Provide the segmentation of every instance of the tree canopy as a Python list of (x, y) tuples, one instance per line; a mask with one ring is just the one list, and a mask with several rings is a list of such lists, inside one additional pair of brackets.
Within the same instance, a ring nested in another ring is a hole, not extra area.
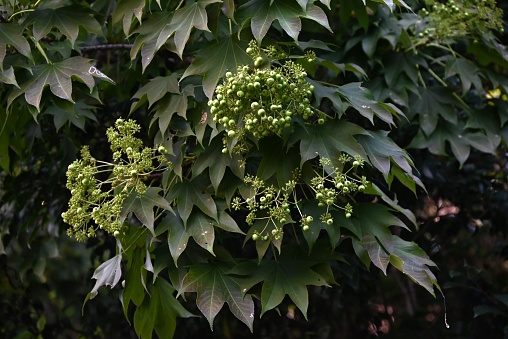
[(505, 14), (507, 5), (493, 0), (403, 1), (375, 0), (183, 0), (13, 1), (0, 2), (0, 232), (2, 320), (0, 334), (7, 337), (185, 337), (198, 335), (228, 337), (243, 335), (275, 337), (366, 337), (387, 334), (402, 337), (416, 333), (426, 336), (505, 334), (508, 297), (506, 278), (507, 228), (508, 56)]

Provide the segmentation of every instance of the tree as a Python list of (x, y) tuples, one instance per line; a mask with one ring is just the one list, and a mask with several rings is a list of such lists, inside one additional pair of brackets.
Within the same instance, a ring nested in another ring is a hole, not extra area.
[[(24, 291), (26, 304), (38, 299), (26, 312), (24, 332), (7, 324), (1, 327), (5, 336), (51, 334), (67, 331), (113, 330), (75, 325), (53, 318), (47, 327), (48, 304), (54, 303), (55, 295), (31, 294), (33, 272), (40, 283), (50, 278), (53, 292), (61, 279), (66, 280), (51, 258), (62, 257), (62, 263), (83, 276), (93, 264), (95, 284), (84, 300), (83, 311), (99, 306), (94, 299), (103, 285), (118, 289), (125, 318), (140, 338), (170, 337), (195, 316), (203, 316), (213, 330), (219, 321), (237, 329), (237, 320), (256, 332), (255, 319), (286, 309), (289, 317), (308, 318), (315, 291), (332, 291), (355, 280), (368, 287), (368, 277), (383, 273), (401, 281), (410, 280), (435, 297), (444, 294), (435, 274), (435, 243), (432, 220), (457, 214), (478, 226), (492, 216), (475, 215), (474, 203), (453, 204), (463, 198), (445, 191), (452, 183), (436, 180), (443, 164), (448, 163), (447, 179), (486, 159), (499, 164), (506, 142), (507, 83), (508, 57), (503, 34), (502, 9), (493, 1), (407, 1), (217, 1), (65, 1), (26, 3), (18, 1), (2, 3), (3, 21), (0, 26), (0, 78), (2, 89), (0, 164), (4, 178), (0, 251), (7, 260), (2, 264), (10, 289), (2, 302), (17, 300), (15, 290)], [(500, 312), (506, 305), (506, 290), (494, 296), (496, 305), (476, 309), (476, 315)], [(432, 198), (444, 200), (441, 211), (434, 215), (421, 207), (421, 200), (433, 209)], [(362, 324), (364, 332), (379, 333), (387, 329), (374, 321)], [(81, 247), (59, 235), (67, 223), (67, 235), (89, 245)], [(500, 166), (494, 173), (479, 172), (502, 181), (504, 172)], [(505, 204), (505, 189), (494, 186), (498, 199)], [(479, 180), (469, 175), (469, 182), (457, 184), (459, 191)], [(30, 268), (16, 275), (14, 267)], [(72, 296), (59, 296), (62, 303)]]

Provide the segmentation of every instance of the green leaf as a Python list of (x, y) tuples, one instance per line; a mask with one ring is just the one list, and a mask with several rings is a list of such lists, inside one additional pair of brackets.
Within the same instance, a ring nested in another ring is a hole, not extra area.
[(176, 267), (178, 267), (178, 259), (183, 252), (186, 248), (190, 235), (188, 234), (178, 213), (173, 214), (169, 214), (164, 217), (159, 224), (158, 229), (168, 229), (168, 239), (167, 237), (168, 246)]
[(320, 221), (320, 216), (327, 211), (323, 208), (317, 206), (317, 200), (309, 200), (301, 202), (301, 210), (303, 215), (313, 217), (313, 221), (308, 231), (304, 231), (303, 235), (306, 240), (309, 247), (309, 253), (310, 253), (320, 234), (321, 230), (325, 230), (328, 235), (330, 245), (333, 249), (338, 245), (341, 239), (341, 234), (340, 227), (344, 227), (349, 228), (353, 227), (351, 219), (346, 219), (343, 213), (334, 213), (333, 217), (334, 223), (330, 225), (324, 222)]
[(217, 204), (219, 220), (218, 224), (216, 226), (226, 231), (236, 233), (245, 234), (239, 227), (235, 220), (226, 212), (226, 206), (225, 202), (221, 201), (218, 201)]
[(416, 243), (403, 240), (397, 236), (393, 234), (393, 250), (390, 257), (390, 263), (396, 267), (399, 270), (408, 276), (416, 283), (424, 288), (435, 297), (434, 288), (435, 285), (439, 289), (436, 278), (429, 267), (435, 267), (436, 265)]
[(376, 238), (388, 253), (393, 253), (393, 246), (392, 235), (389, 229), (390, 226), (399, 226), (407, 229), (407, 226), (398, 218), (392, 214), (389, 208), (381, 204), (366, 203), (362, 203), (354, 206), (353, 215), (357, 218), (352, 218), (353, 224), (355, 225), (357, 232), (361, 237), (362, 240), (366, 235), (370, 235)]
[(150, 127), (157, 119), (158, 121), (159, 129), (162, 135), (164, 135), (168, 129), (172, 118), (175, 112), (180, 116), (186, 118), (187, 111), (188, 105), (188, 97), (194, 96), (193, 85), (187, 85), (180, 94), (167, 94), (159, 101), (154, 109), (155, 113), (150, 123)]
[(457, 114), (454, 106), (459, 104), (448, 89), (440, 87), (437, 88), (431, 87), (419, 88), (419, 95), (410, 97), (410, 112), (419, 114), (419, 118), (421, 129), (426, 133), (424, 134), (429, 135), (435, 130), (439, 120), (439, 116), (443, 117), (443, 118), (452, 124), (457, 124)]
[(101, 34), (101, 25), (92, 16), (93, 12), (81, 6), (73, 6), (61, 7), (56, 9), (48, 8), (36, 8), (35, 11), (31, 12), (27, 19), (26, 23), (33, 23), (33, 35), (36, 41), (38, 41), (50, 32), (53, 27), (57, 27), (59, 31), (69, 39), (73, 48), (79, 32), (79, 26), (82, 26), (88, 33)]
[(175, 200), (178, 212), (183, 221), (185, 226), (187, 225), (187, 221), (194, 205), (195, 205), (202, 211), (216, 221), (218, 220), (217, 207), (211, 195), (206, 190), (207, 188), (200, 177), (194, 179), (191, 181), (183, 181), (176, 184), (174, 186), (169, 192), (167, 196), (168, 201)]
[(163, 189), (156, 187), (148, 187), (144, 194), (138, 194), (134, 193), (128, 196), (125, 201), (121, 212), (120, 219), (123, 221), (128, 213), (133, 212), (141, 223), (150, 230), (151, 234), (155, 236), (154, 225), (154, 212), (153, 208), (156, 206), (174, 213), (174, 212), (167, 200), (158, 194)]
[(188, 219), (186, 227), (186, 231), (196, 242), (200, 246), (205, 249), (213, 255), (215, 255), (213, 248), (215, 236), (213, 225), (213, 220), (208, 217), (199, 211), (194, 211)]
[(301, 22), (300, 17), (305, 15), (305, 11), (293, 0), (263, 1), (265, 0), (251, 0), (239, 8), (239, 16), (243, 18), (249, 18), (251, 22), (251, 29), (255, 39), (260, 43), (268, 31), (271, 26), (273, 21), (277, 20), (286, 33), (296, 41), (301, 30)]
[(216, 192), (224, 176), (227, 167), (229, 167), (234, 174), (239, 178), (243, 179), (245, 170), (245, 168), (240, 166), (242, 157), (237, 154), (222, 154), (223, 143), (221, 138), (214, 138), (209, 145), (205, 147), (204, 151), (200, 153), (192, 169), (193, 176), (195, 177), (202, 173), (207, 168), (209, 168), (209, 172), (210, 180)]
[(131, 300), (135, 305), (139, 307), (143, 301), (145, 296), (145, 291), (143, 285), (146, 280), (147, 272), (143, 267), (143, 263), (144, 253), (143, 249), (137, 247), (132, 253), (127, 264), (127, 272), (125, 280), (125, 288), (123, 291), (121, 300), (123, 307), (124, 315), (128, 318), (128, 308)]
[(195, 2), (188, 2), (184, 7), (177, 10), (174, 14), (169, 25), (165, 26), (159, 35), (156, 44), (156, 49), (159, 49), (167, 40), (170, 37), (174, 34), (174, 42), (176, 46), (176, 53), (182, 58), (184, 48), (190, 36), (191, 31), (194, 27), (200, 30), (210, 32), (207, 26), (208, 20), (207, 14), (205, 7), (211, 3), (222, 2), (221, 0), (199, 0)]
[(0, 23), (0, 70), (3, 70), (3, 62), (6, 52), (6, 45), (12, 46), (20, 53), (30, 59), (32, 59), (30, 46), (26, 38), (22, 35), (23, 31), (23, 27), (21, 25), (6, 23)]
[(283, 187), (289, 180), (293, 179), (294, 170), (297, 169), (300, 163), (300, 156), (296, 147), (290, 147), (286, 150), (285, 146), (281, 139), (277, 137), (267, 137), (259, 141), (259, 149), (262, 154), (262, 158), (258, 170), (257, 176), (264, 180), (269, 180), (275, 173), (279, 187)]
[(149, 285), (149, 297), (146, 297), (141, 306), (137, 308), (134, 314), (134, 327), (138, 336), (143, 339), (152, 338), (154, 328), (159, 338), (173, 337), (176, 326), (176, 317), (192, 317), (193, 315), (186, 310), (173, 295), (175, 289), (165, 280), (159, 277), (153, 285)]
[(251, 296), (243, 294), (239, 278), (233, 277), (225, 273), (231, 269), (230, 265), (220, 263), (216, 264), (207, 263), (192, 265), (183, 280), (182, 287), (179, 294), (187, 292), (197, 292), (197, 306), (209, 321), (210, 327), (213, 331), (213, 322), (215, 317), (222, 308), (225, 302), (227, 303), (232, 313), (240, 320), (248, 326), (252, 333), (253, 330), (254, 310), (254, 304)]
[(144, 73), (146, 68), (151, 62), (156, 52), (161, 47), (157, 48), (157, 40), (164, 29), (171, 21), (172, 17), (172, 13), (168, 12), (157, 12), (151, 14), (132, 34), (138, 34), (134, 42), (130, 52), (131, 60), (134, 60), (139, 51), (141, 50), (141, 57), (142, 69)]
[(85, 102), (80, 100), (74, 104), (68, 101), (63, 101), (57, 102), (53, 105), (49, 106), (47, 110), (45, 110), (43, 114), (50, 114), (54, 116), (54, 124), (57, 131), (63, 126), (68, 123), (70, 123), (84, 131), (85, 131), (85, 124), (87, 119), (94, 121), (98, 121), (97, 120), (93, 112), (96, 107), (87, 105)]
[(472, 133), (465, 130), (463, 126), (442, 122), (436, 128), (428, 137), (420, 130), (408, 147), (410, 148), (426, 148), (432, 153), (438, 155), (447, 155), (446, 150), (446, 142), (449, 142), (453, 153), (461, 165), (468, 159), (471, 146), (472, 146), (483, 152), (488, 153), (495, 154), (496, 146), (490, 138), (481, 132)]
[(321, 158), (328, 158), (335, 162), (337, 161), (339, 155), (343, 152), (347, 153), (353, 156), (359, 155), (367, 159), (367, 155), (362, 147), (353, 136), (360, 134), (365, 134), (366, 132), (362, 127), (344, 120), (329, 120), (323, 125), (310, 125), (305, 129), (300, 126), (296, 126), (294, 134), (290, 137), (289, 146), (298, 140), (301, 140), (300, 145), (301, 165), (307, 161), (318, 156)]
[(97, 295), (99, 287), (106, 286), (110, 286), (112, 289), (118, 283), (121, 277), (121, 264), (122, 256), (123, 255), (119, 254), (114, 257), (101, 264), (94, 272), (92, 278), (97, 280), (93, 288), (89, 294), (88, 293), (87, 300), (92, 299)]
[(468, 92), (471, 87), (471, 83), (479, 91), (483, 91), (482, 82), (478, 74), (480, 69), (474, 65), (471, 61), (465, 59), (449, 56), (446, 64), (445, 71), (445, 78), (448, 78), (457, 75), (459, 76), (462, 84), (462, 94), (464, 95)]
[[(397, 170), (391, 165), (397, 165), (409, 178), (412, 183), (407, 185), (406, 186), (415, 192), (414, 186), (415, 183), (424, 189), (424, 186), (420, 179), (413, 174), (413, 170), (414, 164), (408, 153), (397, 145), (392, 139), (388, 137), (388, 131), (367, 131), (366, 134), (357, 136), (358, 142), (362, 145), (366, 152), (369, 160), (372, 165), (382, 173), (386, 181), (388, 182), (390, 173)], [(406, 181), (400, 181), (405, 185)]]
[(14, 72), (13, 68), (12, 66), (7, 69), (7, 70), (0, 72), (0, 82), (4, 82), (2, 83), (13, 85), (19, 88), (19, 86), (17, 83)]
[(209, 42), (204, 47), (200, 49), (190, 66), (187, 68), (182, 76), (182, 79), (192, 75), (203, 75), (203, 90), (206, 96), (211, 99), (216, 86), (222, 76), (228, 71), (235, 72), (239, 65), (246, 65), (253, 61), (251, 57), (245, 52), (246, 44), (238, 40), (231, 35), (222, 39)]
[(350, 105), (362, 115), (374, 123), (374, 116), (378, 117), (382, 120), (389, 124), (394, 124), (393, 120), (393, 116), (405, 116), (402, 112), (392, 104), (388, 104), (376, 101), (370, 91), (366, 88), (361, 86), (361, 83), (350, 83), (336, 88), (338, 94), (342, 96)]
[(372, 263), (382, 271), (386, 276), (386, 270), (389, 263), (390, 258), (390, 254), (387, 253), (380, 244), (378, 240), (374, 237), (370, 235), (365, 235), (362, 239), (360, 243), (367, 252)]
[(34, 75), (21, 85), (19, 89), (14, 89), (10, 94), (7, 101), (8, 108), (18, 96), (24, 93), (26, 101), (29, 104), (36, 107), (37, 111), (40, 111), (40, 103), (44, 88), (48, 85), (52, 93), (59, 98), (73, 102), (72, 95), (72, 85), (71, 78), (76, 77), (87, 85), (91, 92), (95, 85), (93, 77), (97, 77), (101, 79), (110, 79), (94, 67), (89, 64), (90, 60), (77, 56), (65, 60), (57, 63), (40, 65), (34, 67), (32, 71)]
[(132, 17), (134, 14), (140, 23), (145, 5), (145, 0), (120, 0), (117, 6), (113, 12), (112, 17), (113, 23), (117, 23), (121, 18), (123, 22), (123, 30), (125, 35), (128, 35), (132, 24)]
[(139, 100), (132, 104), (130, 112), (131, 113), (142, 105), (147, 99), (149, 104), (148, 107), (149, 108), (155, 103), (164, 97), (167, 93), (180, 94), (180, 90), (178, 82), (179, 73), (173, 73), (169, 76), (159, 76), (152, 79), (146, 84), (143, 86), (134, 94), (132, 98)]
[[(328, 286), (325, 279), (315, 271), (310, 268), (311, 262), (306, 260), (302, 257), (289, 259), (283, 254), (277, 261), (269, 259), (263, 259), (260, 265), (246, 278), (244, 286), (248, 290), (258, 283), (262, 282), (261, 298), (262, 309), (261, 316), (267, 311), (277, 307), (283, 300), (287, 294), (307, 319), (308, 297), (307, 285), (324, 286)], [(290, 254), (292, 255), (299, 256), (295, 253)]]
[(244, 19), (243, 21), (250, 19), (251, 25), (251, 29), (255, 39), (260, 43), (267, 33), (273, 21), (278, 20), (278, 22), (285, 32), (297, 42), (302, 26), (300, 17), (308, 18), (317, 22), (331, 31), (326, 14), (318, 7), (311, 2), (304, 7), (305, 2), (298, 3), (293, 0), (280, 0), (274, 1), (252, 0), (240, 7), (238, 16)]

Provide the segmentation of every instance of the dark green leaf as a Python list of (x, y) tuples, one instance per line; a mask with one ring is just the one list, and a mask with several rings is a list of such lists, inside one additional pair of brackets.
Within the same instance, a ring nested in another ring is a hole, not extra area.
[(367, 157), (364, 150), (354, 137), (355, 135), (367, 133), (364, 129), (358, 125), (341, 120), (329, 120), (323, 125), (313, 125), (309, 126), (305, 129), (299, 126), (295, 128), (295, 132), (290, 139), (290, 144), (297, 140), (301, 140), (300, 145), (301, 165), (307, 161), (318, 156), (321, 158), (329, 158), (333, 162), (337, 161), (339, 155), (343, 152), (353, 155), (359, 155), (365, 158)]
[(149, 296), (145, 298), (142, 305), (135, 310), (134, 317), (134, 327), (138, 336), (143, 339), (152, 338), (154, 328), (159, 338), (172, 337), (176, 327), (176, 317), (192, 317), (193, 315), (186, 310), (173, 295), (175, 289), (165, 280), (159, 277), (153, 285), (149, 285)]
[(72, 95), (72, 88), (71, 77), (77, 77), (87, 85), (91, 92), (95, 85), (93, 77), (97, 77), (101, 79), (111, 80), (94, 67), (90, 65), (89, 60), (81, 57), (72, 57), (61, 62), (50, 64), (40, 65), (33, 67), (33, 76), (21, 85), (20, 89), (14, 89), (9, 96), (7, 102), (9, 107), (19, 95), (24, 93), (27, 103), (36, 107), (38, 111), (44, 88), (48, 85), (52, 93), (58, 97), (73, 102)]
[(188, 219), (186, 226), (186, 231), (188, 235), (192, 236), (196, 243), (209, 252), (213, 255), (215, 255), (213, 249), (214, 242), (215, 236), (213, 225), (213, 220), (208, 217), (201, 212), (196, 210), (192, 213)]
[(217, 208), (211, 195), (206, 191), (207, 187), (204, 186), (203, 182), (200, 178), (196, 178), (191, 181), (185, 181), (175, 184), (168, 194), (167, 199), (170, 200), (175, 200), (178, 211), (185, 225), (187, 225), (187, 221), (194, 205), (195, 205), (205, 213), (216, 221), (218, 221)]
[(208, 98), (211, 98), (219, 80), (227, 71), (236, 72), (238, 65), (245, 65), (252, 61), (251, 57), (245, 52), (246, 45), (232, 36), (229, 36), (217, 41), (210, 42), (199, 51), (191, 65), (187, 68), (182, 76), (182, 79), (192, 75), (199, 75), (203, 76), (203, 91)]
[(92, 12), (81, 6), (68, 6), (55, 9), (47, 8), (37, 8), (27, 17), (27, 23), (33, 23), (33, 32), (34, 38), (38, 41), (50, 32), (53, 27), (57, 27), (60, 32), (68, 38), (73, 46), (78, 36), (80, 25), (90, 33), (101, 34), (101, 25), (92, 17)]
[(31, 53), (31, 49), (29, 44), (25, 37), (22, 35), (23, 31), (23, 27), (21, 25), (6, 23), (0, 23), (0, 70), (3, 70), (3, 62), (6, 52), (6, 45), (10, 45), (14, 47), (18, 52), (30, 59), (32, 58)]
[(224, 265), (204, 264), (192, 265), (184, 278), (180, 294), (187, 292), (197, 292), (197, 305), (200, 310), (205, 316), (209, 322), (211, 329), (213, 329), (213, 321), (215, 317), (222, 308), (226, 301), (232, 313), (240, 320), (248, 326), (251, 331), (253, 331), (254, 310), (254, 304), (250, 295), (244, 296), (238, 278), (226, 275), (226, 272), (232, 268)]
[(430, 260), (426, 253), (414, 242), (408, 242), (403, 240), (397, 236), (393, 235), (393, 250), (390, 257), (390, 263), (396, 267), (399, 270), (410, 277), (414, 282), (423, 287), (435, 297), (434, 286), (440, 289), (436, 279), (429, 267), (436, 266), (434, 262)]
[(315, 271), (310, 268), (310, 262), (306, 261), (302, 258), (299, 260), (289, 260), (281, 257), (276, 261), (268, 259), (263, 259), (261, 263), (251, 275), (246, 278), (245, 287), (249, 289), (262, 281), (261, 299), (262, 309), (261, 315), (279, 305), (287, 294), (303, 314), (307, 319), (308, 297), (307, 285), (323, 286), (327, 286), (325, 279)]

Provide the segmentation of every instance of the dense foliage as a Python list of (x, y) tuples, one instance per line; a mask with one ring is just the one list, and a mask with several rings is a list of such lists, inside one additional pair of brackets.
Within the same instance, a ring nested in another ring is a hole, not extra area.
[[(256, 337), (299, 337), (305, 334), (320, 337), (363, 337), (386, 334), (403, 337), (415, 332), (422, 336), (506, 334), (507, 289), (507, 197), (505, 147), (508, 141), (508, 53), (502, 5), (494, 0), (476, 1), (246, 0), (148, 1), (140, 0), (56, 1), (2, 1), (0, 29), (0, 160), (2, 183), (0, 187), (1, 318), (0, 335), (10, 337), (138, 336), (142, 338), (205, 335), (236, 337), (252, 331)], [(86, 276), (95, 279), (94, 288), (82, 282)], [(116, 290), (101, 293), (105, 285)]]

